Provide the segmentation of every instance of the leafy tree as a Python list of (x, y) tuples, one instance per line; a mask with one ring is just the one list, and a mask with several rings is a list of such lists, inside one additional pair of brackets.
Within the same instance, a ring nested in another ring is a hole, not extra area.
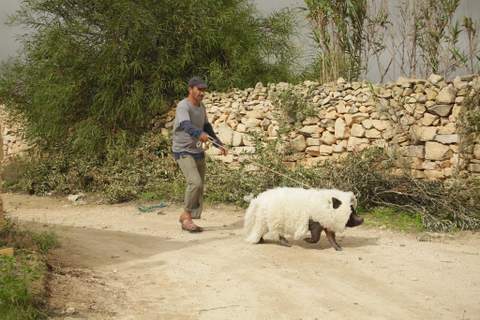
[(205, 76), (213, 89), (250, 86), (259, 81), (288, 81), (294, 54), (290, 40), (293, 29), (293, 21), (288, 11), (278, 12), (266, 18), (259, 16), (247, 0), (51, 0), (23, 0), (22, 7), (13, 18), (13, 22), (27, 27), (33, 33), (23, 38), (24, 50), (20, 57), (4, 65), (0, 77), (0, 102), (6, 104), (11, 111), (21, 113), (27, 121), (27, 136), (46, 150), (57, 148), (81, 155), (102, 154), (106, 145), (117, 137), (133, 141), (147, 129), (152, 117), (165, 112), (175, 100), (186, 94), (186, 80), (193, 75)]

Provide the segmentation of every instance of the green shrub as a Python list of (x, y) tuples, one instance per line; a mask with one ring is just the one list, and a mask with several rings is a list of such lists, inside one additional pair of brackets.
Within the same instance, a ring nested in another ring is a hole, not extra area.
[(54, 0), (23, 0), (21, 8), (12, 19), (32, 32), (23, 38), (24, 48), (20, 57), (4, 65), (0, 74), (0, 103), (5, 104), (10, 112), (20, 114), (26, 121), (26, 133), (28, 140), (53, 153), (74, 153), (76, 158), (104, 158), (106, 147), (119, 135), (127, 134), (129, 143), (135, 144), (139, 136), (149, 129), (152, 118), (169, 110), (174, 101), (186, 93), (188, 79), (195, 74), (206, 77), (212, 90), (221, 90), (232, 87), (246, 88), (258, 82), (287, 81), (292, 77), (291, 68), (295, 55), (290, 37), (294, 26), (293, 18), (288, 11), (280, 11), (263, 18), (248, 0), (219, 1), (215, 0), (196, 1), (192, 0), (116, 0), (76, 0), (72, 1)]
[[(451, 180), (447, 182), (414, 179), (407, 170), (399, 173), (395, 166), (396, 158), (382, 149), (372, 148), (356, 153), (350, 153), (339, 161), (326, 161), (313, 167), (295, 166), (292, 170), (286, 164), (290, 159), (291, 155), (281, 139), (266, 143), (259, 137), (253, 137), (256, 144), (256, 153), (242, 162), (238, 168), (207, 158), (206, 201), (233, 203), (242, 206), (247, 206), (245, 196), (256, 195), (265, 190), (278, 186), (299, 186), (321, 188), (335, 188), (353, 191), (357, 196), (361, 207), (368, 209), (379, 207), (395, 208), (400, 212), (406, 212), (412, 215), (420, 215), (425, 228), (431, 230), (480, 229), (480, 180), (473, 178)], [(82, 166), (90, 170), (79, 170), (89, 174), (90, 180), (88, 187), (90, 191), (100, 192), (110, 202), (121, 202), (140, 198), (170, 201), (182, 201), (185, 187), (184, 178), (170, 154), (170, 138), (152, 133), (143, 136), (137, 148), (133, 149), (126, 144), (119, 142), (109, 147), (106, 159), (101, 166)], [(81, 183), (85, 178), (78, 174), (79, 166), (66, 166), (62, 169), (38, 170), (34, 167), (27, 170), (29, 176), (22, 178), (30, 183), (18, 183), (31, 189), (32, 181), (36, 181), (34, 191), (62, 193), (66, 190), (81, 190), (87, 185)], [(41, 163), (65, 163), (59, 160), (49, 162), (47, 159)]]

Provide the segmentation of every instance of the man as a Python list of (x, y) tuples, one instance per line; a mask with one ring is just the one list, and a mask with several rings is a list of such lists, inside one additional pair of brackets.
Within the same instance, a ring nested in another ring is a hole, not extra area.
[(220, 149), (222, 155), (226, 155), (227, 151), (215, 134), (212, 127), (207, 118), (205, 107), (202, 102), (207, 85), (203, 80), (197, 77), (194, 77), (188, 81), (188, 96), (177, 104), (173, 130), (173, 153), (176, 161), (185, 177), (187, 183), (184, 202), (184, 211), (180, 216), (179, 221), (183, 230), (191, 232), (200, 232), (204, 230), (201, 227), (195, 224), (192, 219), (198, 219), (201, 217), (204, 187), (205, 167), (205, 154), (202, 148), (202, 143), (208, 141), (211, 136), (216, 147)]

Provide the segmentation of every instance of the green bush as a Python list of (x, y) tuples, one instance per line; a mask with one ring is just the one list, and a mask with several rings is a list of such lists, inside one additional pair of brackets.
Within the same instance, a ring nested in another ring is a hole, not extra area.
[(198, 1), (190, 0), (142, 0), (138, 1), (124, 0), (76, 0), (72, 1), (54, 0), (23, 0), (21, 9), (12, 19), (33, 32), (23, 38), (23, 55), (5, 65), (0, 73), (0, 103), (5, 104), (12, 113), (20, 113), (26, 120), (26, 138), (52, 153), (74, 153), (76, 157), (103, 159), (106, 147), (119, 135), (127, 134), (129, 142), (134, 144), (142, 133), (148, 130), (152, 117), (167, 111), (175, 100), (185, 95), (187, 81), (193, 74), (207, 77), (211, 89), (220, 90), (232, 87), (242, 88), (262, 82), (289, 80), (291, 76), (290, 68), (295, 57), (290, 39), (293, 29), (293, 20), (288, 11), (279, 12), (267, 17), (261, 17), (248, 0), (219, 1), (215, 0)]
[[(419, 180), (412, 177), (407, 170), (399, 173), (395, 165), (396, 157), (379, 148), (371, 148), (359, 153), (350, 153), (345, 157), (337, 161), (326, 161), (313, 167), (295, 166), (292, 170), (285, 163), (292, 160), (287, 148), (280, 139), (266, 143), (259, 137), (252, 137), (256, 142), (256, 153), (242, 162), (238, 168), (207, 158), (207, 186), (206, 201), (233, 203), (242, 206), (247, 206), (245, 196), (256, 195), (265, 190), (278, 186), (297, 186), (320, 188), (335, 188), (353, 191), (357, 196), (360, 206), (367, 209), (382, 207), (398, 209), (394, 212), (406, 212), (412, 215), (420, 215), (424, 227), (430, 230), (480, 229), (480, 180), (473, 178), (460, 178), (446, 182), (438, 181)], [(108, 148), (106, 160), (100, 165), (82, 166), (88, 168), (89, 184), (79, 183), (86, 179), (78, 172), (78, 166), (65, 166), (60, 170), (53, 168), (49, 170), (35, 170), (36, 162), (27, 170), (28, 174), (20, 179), (19, 186), (28, 187), (27, 191), (61, 193), (66, 190), (91, 191), (100, 192), (110, 202), (121, 202), (140, 198), (145, 199), (159, 199), (167, 201), (182, 201), (185, 183), (184, 179), (170, 153), (170, 138), (152, 132), (143, 136), (139, 142), (139, 146), (133, 149), (119, 141)], [(63, 164), (64, 161), (51, 161), (46, 160), (41, 163)], [(32, 185), (41, 187), (31, 189)]]

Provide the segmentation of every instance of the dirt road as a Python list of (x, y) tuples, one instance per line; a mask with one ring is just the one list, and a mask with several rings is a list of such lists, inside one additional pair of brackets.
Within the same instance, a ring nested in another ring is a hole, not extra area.
[(57, 312), (57, 319), (329, 319), (480, 319), (480, 234), (464, 233), (453, 235), (428, 236), (408, 235), (364, 227), (348, 230), (337, 238), (345, 251), (337, 252), (331, 249), (323, 236), (318, 246), (296, 241), (291, 249), (271, 243), (251, 246), (242, 240), (243, 210), (228, 206), (206, 208), (201, 224), (207, 228), (203, 234), (191, 234), (181, 231), (177, 222), (178, 206), (170, 205), (159, 212), (140, 213), (134, 203), (117, 205), (74, 205), (66, 199), (33, 197), (20, 195), (3, 194), (7, 215), (43, 228), (52, 227), (59, 236), (62, 246), (53, 252), (54, 266), (51, 288), (52, 296), (50, 304)]

